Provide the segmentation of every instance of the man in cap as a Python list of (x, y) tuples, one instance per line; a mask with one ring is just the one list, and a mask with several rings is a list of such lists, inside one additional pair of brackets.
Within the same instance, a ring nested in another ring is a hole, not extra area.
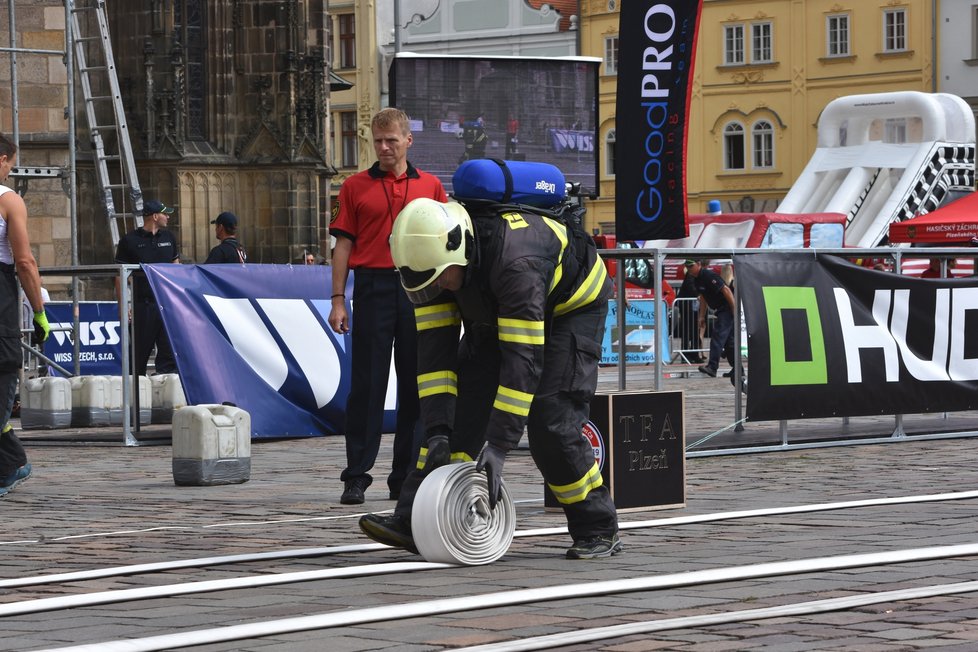
[[(145, 376), (150, 355), (155, 345), (156, 351), (155, 368), (157, 373), (175, 373), (177, 369), (173, 353), (154, 294), (144, 274), (140, 273), (134, 275), (130, 318), (132, 323), (135, 342), (135, 353), (133, 363), (134, 374)], [(175, 210), (156, 200), (146, 200), (143, 205), (144, 224), (123, 236), (118, 243), (115, 259), (115, 263), (130, 264), (179, 263), (179, 251), (175, 236), (167, 228), (169, 217)], [(121, 296), (121, 285), (116, 278), (117, 296)]]
[(215, 225), (215, 237), (221, 242), (211, 250), (204, 264), (236, 263), (245, 263), (247, 259), (246, 253), (235, 237), (239, 220), (234, 213), (225, 211), (219, 214), (216, 219), (210, 222)]

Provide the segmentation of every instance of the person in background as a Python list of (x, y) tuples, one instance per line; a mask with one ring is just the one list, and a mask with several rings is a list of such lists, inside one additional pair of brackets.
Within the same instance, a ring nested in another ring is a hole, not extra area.
[[(129, 319), (132, 323), (135, 342), (135, 354), (133, 366), (135, 375), (145, 375), (151, 353), (156, 347), (155, 369), (158, 374), (176, 373), (177, 369), (175, 359), (157, 302), (145, 274), (139, 273), (133, 275), (133, 294)], [(115, 263), (128, 264), (179, 263), (179, 250), (173, 233), (166, 228), (174, 209), (166, 206), (157, 200), (148, 200), (143, 204), (144, 224), (122, 237), (118, 244), (115, 259)], [(121, 299), (121, 283), (116, 279), (117, 298)]]
[(510, 114), (507, 123), (507, 138), (505, 150), (505, 158), (509, 159), (511, 155), (518, 153), (517, 152), (518, 135), (519, 127), (519, 122), (513, 114)]
[[(416, 373), (417, 348), (413, 307), (402, 288), (390, 252), (389, 239), (394, 218), (411, 200), (424, 197), (447, 202), (447, 194), (438, 178), (415, 168), (406, 158), (413, 141), (407, 115), (397, 108), (386, 108), (372, 118), (371, 129), (377, 162), (370, 168), (348, 178), (340, 188), (338, 214), (330, 229), (337, 242), (332, 255), (332, 307), (327, 321), (336, 334), (352, 332), (351, 383), (346, 409), (345, 435), (347, 464), (340, 477), (345, 486), (339, 501), (343, 504), (361, 504), (373, 479), (369, 473), (379, 452), (392, 349), (397, 380), (397, 408), (392, 468), (387, 480), (390, 499), (398, 499), (403, 482), (417, 458), (421, 434), (418, 428), (419, 403)], [(354, 270), (353, 304), (357, 307), (355, 320), (346, 312), (346, 288), (350, 268)]]
[(698, 325), (698, 316), (699, 304), (693, 276), (687, 273), (675, 297), (680, 300), (677, 307), (676, 314), (681, 343), (681, 350), (685, 359), (691, 364), (699, 364), (703, 362), (701, 351), (702, 345)]
[[(18, 280), (33, 311), (33, 322), (36, 339), (42, 343), (49, 337), (50, 329), (44, 307), (41, 283), (36, 261), (31, 251), (27, 226), (27, 209), (22, 197), (6, 185), (0, 185), (0, 496), (5, 495), (31, 475), (32, 469), (25, 452), (9, 421), (16, 393), (23, 356), (21, 349), (20, 310), (21, 301)], [(5, 181), (16, 163), (17, 155), (16, 144), (0, 133), (0, 181)]]
[(238, 222), (236, 215), (230, 212), (222, 212), (211, 223), (215, 225), (215, 237), (221, 242), (211, 250), (204, 264), (245, 263), (247, 258), (244, 248), (240, 245), (236, 237)]
[(920, 278), (942, 278), (941, 259), (937, 258), (930, 258), (928, 268), (923, 271)]
[(304, 255), (304, 265), (316, 265), (316, 257), (314, 253), (310, 251), (306, 251)]
[[(691, 275), (699, 299), (698, 324), (701, 331), (705, 330), (708, 309), (713, 309), (716, 317), (710, 342), (709, 358), (706, 364), (698, 367), (698, 371), (712, 377), (716, 377), (720, 359), (728, 345), (728, 340), (733, 338), (735, 304), (733, 292), (719, 275), (708, 269), (698, 260), (686, 260), (684, 264), (687, 275)], [(736, 364), (732, 356), (727, 358), (732, 367)], [(729, 348), (732, 355), (733, 349), (732, 343)]]

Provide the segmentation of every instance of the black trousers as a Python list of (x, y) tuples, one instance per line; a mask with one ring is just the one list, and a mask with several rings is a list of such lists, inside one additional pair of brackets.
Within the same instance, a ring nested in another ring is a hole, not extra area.
[(373, 478), (368, 473), (375, 463), (381, 440), (385, 399), (393, 350), (395, 372), (397, 376), (397, 412), (394, 442), (392, 470), (388, 478), (389, 490), (397, 492), (416, 462), (421, 439), (417, 382), (417, 341), (413, 306), (407, 297), (394, 270), (355, 270), (354, 278), (352, 329), (352, 363), (351, 386), (347, 402), (344, 434), (346, 443), (347, 466), (340, 476), (343, 482), (358, 477)]
[(133, 367), (135, 375), (145, 375), (151, 353), (156, 347), (155, 369), (157, 373), (176, 373), (177, 369), (175, 359), (159, 308), (155, 302), (135, 301), (132, 305), (133, 327), (133, 334), (135, 342), (135, 356), (133, 362)]
[[(582, 430), (589, 414), (590, 401), (595, 392), (607, 306), (606, 302), (598, 301), (590, 307), (553, 320), (545, 345), (545, 366), (530, 409), (527, 431), (531, 454), (546, 483), (553, 488), (572, 485), (591, 475), (596, 468), (593, 447), (582, 437)], [(461, 342), (455, 426), (451, 437), (452, 459), (475, 460), (486, 439), (486, 427), (499, 382), (500, 356), (498, 343), (494, 336), (467, 332)], [(572, 539), (593, 535), (608, 536), (618, 531), (616, 511), (607, 486), (592, 488), (583, 498), (562, 504)], [(410, 518), (415, 494), (425, 476), (421, 469), (415, 469), (405, 482), (395, 513)]]

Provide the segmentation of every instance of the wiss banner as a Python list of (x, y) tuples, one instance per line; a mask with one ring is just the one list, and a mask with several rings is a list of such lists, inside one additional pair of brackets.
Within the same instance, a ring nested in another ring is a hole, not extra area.
[(978, 277), (951, 279), (921, 279), (862, 268), (834, 255), (792, 254), (736, 255), (734, 264), (746, 321), (750, 352), (747, 415), (749, 420), (774, 420), (816, 417), (920, 413), (978, 409)]
[(616, 232), (619, 240), (678, 239), (688, 235), (684, 162), (685, 158), (688, 110), (698, 21), (703, 0), (671, 0), (664, 2), (645, 0), (628, 0), (621, 3), (617, 70), (616, 139), (615, 169), (616, 173)]
[[(307, 436), (342, 432), (350, 373), (350, 335), (337, 336), (326, 323), (330, 310), (330, 267), (320, 266), (264, 265), (213, 265), (205, 266), (163, 264), (142, 266), (160, 305), (164, 322), (174, 350), (183, 388), (189, 404), (230, 402), (250, 413), (254, 438)], [(387, 389), (385, 424), (392, 428), (395, 395), (393, 370)], [(352, 275), (347, 295), (352, 296)]]

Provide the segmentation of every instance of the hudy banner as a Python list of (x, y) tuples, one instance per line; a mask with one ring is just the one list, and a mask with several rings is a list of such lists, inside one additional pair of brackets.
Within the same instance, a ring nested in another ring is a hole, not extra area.
[[(196, 265), (163, 264), (143, 266), (160, 306), (177, 362), (183, 388), (189, 404), (230, 402), (250, 413), (254, 438), (310, 436), (341, 432), (350, 375), (350, 335), (337, 336), (326, 323), (330, 310), (330, 268), (325, 266), (259, 265)], [(384, 424), (391, 427), (394, 377), (391, 370)], [(346, 296), (352, 296), (352, 280)]]
[(617, 73), (616, 123), (619, 136), (616, 143), (615, 167), (616, 171), (616, 231), (619, 241), (632, 240), (676, 239), (688, 236), (685, 168), (688, 112), (698, 21), (703, 0), (629, 0), (621, 3)]
[(978, 277), (951, 279), (921, 279), (859, 267), (835, 256), (808, 253), (737, 255), (733, 258), (745, 314), (751, 355), (747, 415), (749, 420), (773, 420), (817, 417), (923, 413), (978, 409)]

